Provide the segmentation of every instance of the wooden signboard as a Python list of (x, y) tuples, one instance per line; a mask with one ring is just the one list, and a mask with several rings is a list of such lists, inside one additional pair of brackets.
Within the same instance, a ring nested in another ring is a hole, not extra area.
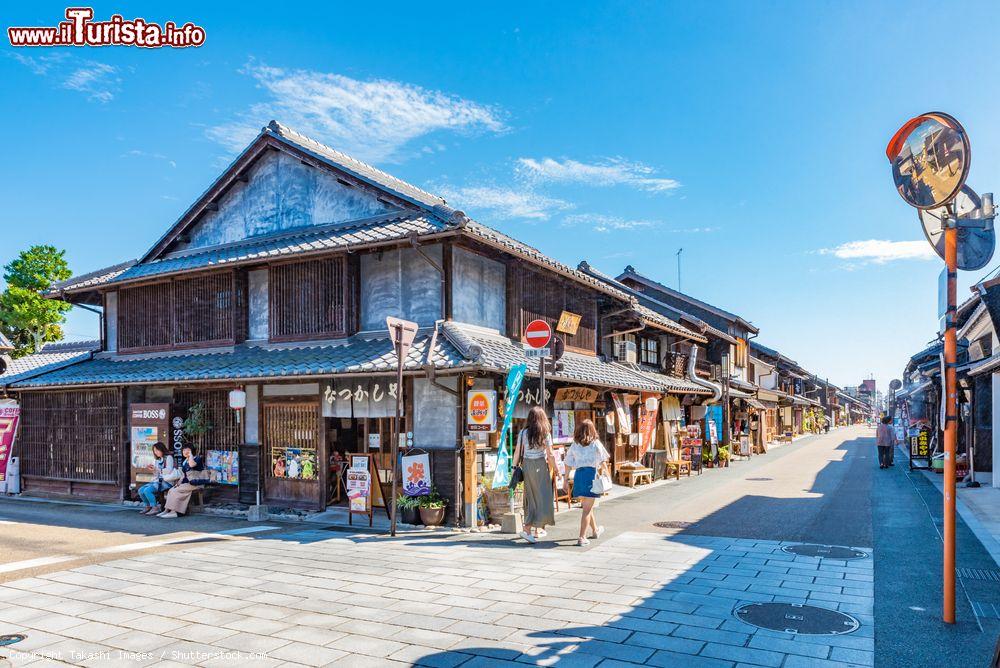
[(472, 439), (467, 439), (464, 441), (463, 474), (463, 491), (464, 503), (469, 504), (475, 504), (476, 500), (478, 487), (477, 470), (477, 452), (476, 441)]
[(347, 469), (344, 473), (344, 484), (347, 492), (349, 513), (349, 524), (353, 524), (353, 518), (355, 514), (367, 515), (369, 519), (369, 527), (373, 526), (374, 507), (383, 507), (389, 518), (389, 510), (384, 498), (374, 454), (368, 453), (348, 453), (346, 457)]
[(556, 331), (572, 336), (576, 335), (578, 329), (582, 319), (582, 316), (568, 311), (562, 311), (558, 323), (556, 327)]
[(586, 387), (564, 387), (556, 390), (555, 398), (555, 402), (577, 402), (592, 403), (596, 402), (600, 394), (598, 390)]

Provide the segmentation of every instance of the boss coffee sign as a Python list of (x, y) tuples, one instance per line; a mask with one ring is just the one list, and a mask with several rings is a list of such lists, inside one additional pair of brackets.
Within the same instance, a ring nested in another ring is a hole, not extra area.
[(494, 432), (496, 428), (496, 401), (497, 393), (493, 390), (471, 390), (467, 396), (467, 427), (469, 432)]

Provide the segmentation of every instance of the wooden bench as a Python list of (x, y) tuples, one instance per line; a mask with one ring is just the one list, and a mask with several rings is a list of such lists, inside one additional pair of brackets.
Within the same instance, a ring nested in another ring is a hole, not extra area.
[(691, 475), (691, 462), (687, 460), (668, 460), (666, 463), (666, 477), (670, 477), (672, 473), (678, 481), (682, 473), (686, 474), (689, 478)]
[(627, 484), (634, 489), (636, 484), (652, 484), (653, 469), (645, 467), (630, 468), (621, 468), (618, 472), (620, 484)]

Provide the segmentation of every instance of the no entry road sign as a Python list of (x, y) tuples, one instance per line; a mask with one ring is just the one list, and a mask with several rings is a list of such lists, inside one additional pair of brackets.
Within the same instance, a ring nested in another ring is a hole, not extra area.
[(539, 349), (547, 347), (551, 340), (552, 336), (552, 328), (545, 320), (537, 319), (530, 322), (525, 329), (525, 337), (527, 345), (532, 348)]

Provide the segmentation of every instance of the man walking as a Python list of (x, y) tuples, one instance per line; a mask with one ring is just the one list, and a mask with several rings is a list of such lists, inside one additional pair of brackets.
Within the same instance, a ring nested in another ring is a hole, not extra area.
[(878, 459), (880, 468), (884, 469), (891, 465), (892, 448), (895, 447), (896, 442), (894, 430), (891, 425), (892, 421), (892, 417), (887, 415), (882, 418), (881, 422), (878, 426), (876, 436), (876, 443), (878, 450)]

